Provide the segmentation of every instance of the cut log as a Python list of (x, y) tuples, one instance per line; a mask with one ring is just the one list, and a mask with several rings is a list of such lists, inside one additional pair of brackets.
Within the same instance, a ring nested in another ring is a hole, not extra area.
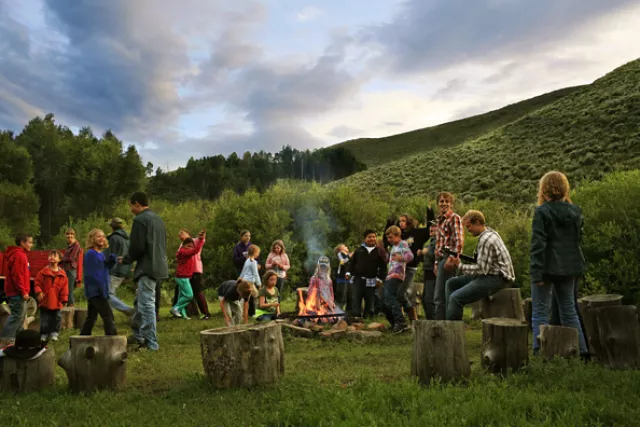
[(281, 324), (270, 322), (265, 324), (236, 326), (207, 330), (200, 332), (201, 354), (205, 373), (210, 383), (216, 388), (222, 389), (235, 388), (250, 388), (277, 382), (284, 373), (285, 367), (285, 359), (284, 346), (281, 331)]
[(582, 302), (582, 317), (585, 330), (585, 337), (588, 341), (589, 347), (589, 352), (596, 358), (600, 357), (603, 350), (600, 340), (600, 336), (596, 319), (595, 318), (595, 310), (599, 308), (622, 305), (622, 296), (615, 294), (602, 294), (598, 295), (591, 295), (583, 297), (579, 301), (579, 310)]
[(507, 374), (510, 371), (516, 371), (527, 364), (529, 351), (528, 346), (528, 341), (529, 329), (527, 323), (522, 320), (507, 318), (492, 318), (483, 320), (482, 366), (486, 369), (493, 373)]
[(31, 297), (30, 296), (26, 303), (26, 307), (25, 314), (26, 317), (35, 317), (36, 314), (38, 310), (38, 303), (35, 298)]
[(477, 301), (471, 304), (470, 303), (471, 311), (471, 319), (474, 320), (479, 320), (483, 318), (482, 313), (481, 301)]
[(312, 330), (306, 328), (300, 327), (290, 324), (282, 323), (281, 325), (283, 333), (289, 333), (293, 336), (305, 338), (313, 338), (315, 334)]
[(73, 319), (74, 329), (81, 329), (83, 326), (86, 320), (88, 312), (87, 308), (74, 307), (73, 315)]
[(366, 330), (373, 331), (379, 331), (381, 332), (386, 330), (386, 325), (382, 323), (374, 322), (372, 322), (365, 327)]
[(125, 336), (70, 336), (70, 348), (63, 355), (57, 363), (66, 371), (70, 390), (75, 393), (90, 393), (100, 390), (107, 389), (117, 391), (123, 388), (126, 380), (127, 340)]
[(319, 337), (322, 339), (338, 341), (342, 339), (347, 337), (347, 331), (346, 329), (344, 330), (332, 330), (324, 331), (319, 333)]
[(465, 324), (461, 321), (444, 321), (424, 320), (415, 322), (415, 329), (411, 371), (413, 375), (418, 377), (420, 383), (427, 385), (433, 380), (439, 379), (445, 382), (456, 381), (469, 376), (471, 370), (468, 356), (466, 351)]
[(55, 384), (55, 356), (53, 348), (49, 348), (37, 358), (32, 360), (25, 360), (9, 357), (3, 357), (3, 367), (0, 371), (0, 392), (7, 393), (12, 393), (38, 391), (42, 390)]
[(579, 355), (578, 329), (552, 325), (541, 325), (539, 337), (540, 343), (540, 355), (547, 360), (550, 360), (557, 356), (568, 359)]
[(30, 326), (36, 319), (34, 316), (26, 316), (23, 322), (23, 329), (31, 329)]
[(525, 298), (523, 302), (523, 309), (525, 317), (525, 319), (529, 326), (529, 330), (533, 329), (532, 328), (532, 298)]
[(296, 289), (296, 307), (297, 313), (300, 313), (300, 309), (301, 301), (303, 305), (304, 304), (306, 303), (306, 299), (308, 291), (308, 287), (300, 287)]
[(596, 328), (599, 334), (598, 342), (600, 347), (597, 357), (598, 362), (602, 365), (614, 369), (635, 369), (640, 368), (640, 326), (638, 322), (637, 310), (635, 306), (610, 306), (590, 310), (594, 315), (596, 324)]
[(482, 318), (485, 319), (498, 317), (505, 318), (511, 318), (521, 320), (525, 320), (524, 312), (522, 304), (522, 300), (519, 288), (507, 288), (501, 290), (494, 294), (481, 300), (481, 310)]
[(73, 323), (74, 315), (74, 307), (65, 307), (60, 310), (61, 320), (61, 329), (70, 329), (74, 327), (74, 321)]
[(351, 340), (356, 341), (364, 342), (373, 341), (377, 340), (383, 336), (383, 332), (375, 331), (353, 330), (355, 331), (347, 331), (346, 337)]

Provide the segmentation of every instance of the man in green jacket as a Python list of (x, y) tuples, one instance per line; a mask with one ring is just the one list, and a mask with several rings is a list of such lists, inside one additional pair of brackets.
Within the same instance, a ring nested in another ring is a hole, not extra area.
[(136, 214), (132, 225), (128, 255), (118, 261), (123, 264), (131, 264), (135, 261), (134, 279), (137, 284), (137, 295), (132, 322), (132, 327), (135, 341), (143, 348), (155, 351), (159, 349), (156, 333), (156, 323), (155, 306), (156, 286), (168, 277), (168, 269), (166, 251), (166, 245), (167, 241), (165, 225), (161, 218), (150, 209), (148, 197), (144, 192), (136, 192), (131, 197), (129, 202), (132, 213)]
[[(117, 297), (117, 289), (123, 283), (124, 279), (131, 276), (131, 264), (116, 263), (110, 270), (109, 301), (113, 309), (117, 310), (129, 316), (134, 315), (134, 309), (125, 303)], [(105, 257), (108, 259), (109, 254), (113, 254), (117, 257), (123, 257), (128, 254), (129, 244), (129, 236), (123, 228), (124, 221), (120, 218), (115, 217), (111, 220), (110, 225), (113, 231), (108, 237), (109, 246), (105, 251)]]

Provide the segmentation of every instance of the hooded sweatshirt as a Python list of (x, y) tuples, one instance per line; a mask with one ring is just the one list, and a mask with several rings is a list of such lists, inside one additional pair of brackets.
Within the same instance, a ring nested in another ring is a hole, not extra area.
[(44, 294), (43, 300), (39, 303), (39, 307), (50, 310), (59, 310), (62, 308), (62, 304), (68, 302), (69, 289), (67, 276), (64, 270), (60, 266), (57, 272), (52, 271), (49, 266), (45, 266), (38, 274), (35, 279), (35, 292)]
[(586, 269), (584, 257), (581, 248), (583, 218), (581, 209), (577, 206), (568, 202), (546, 202), (536, 208), (532, 226), (532, 236), (530, 254), (530, 272), (531, 278), (534, 283), (543, 281), (543, 275), (576, 276), (583, 274)]
[(194, 239), (194, 247), (186, 247), (181, 245), (177, 253), (177, 259), (176, 278), (190, 278), (192, 277), (196, 267), (196, 257), (200, 252), (204, 243), (204, 239)]
[[(105, 249), (104, 254), (107, 259), (109, 258), (110, 254), (114, 254), (117, 257), (124, 257), (128, 254), (129, 248), (129, 235), (124, 229), (115, 229), (108, 237), (109, 247)], [(131, 277), (131, 264), (117, 263), (110, 269), (110, 275), (118, 277)]]
[(11, 246), (6, 249), (5, 254), (8, 266), (8, 270), (4, 286), (4, 291), (7, 297), (12, 297), (28, 295), (30, 292), (30, 281), (29, 264), (27, 256), (27, 252), (24, 248), (17, 246)]

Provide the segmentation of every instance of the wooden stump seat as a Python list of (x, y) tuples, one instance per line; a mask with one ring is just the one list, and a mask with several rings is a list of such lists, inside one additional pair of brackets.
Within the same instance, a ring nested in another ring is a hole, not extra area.
[(492, 318), (483, 320), (483, 324), (482, 355), (481, 359), (483, 368), (493, 373), (507, 374), (510, 371), (516, 371), (527, 364), (529, 351), (528, 346), (529, 327), (525, 321), (511, 318)]
[(53, 348), (48, 348), (45, 352), (35, 359), (31, 360), (25, 360), (9, 357), (3, 357), (1, 362), (3, 367), (0, 370), (0, 392), (5, 393), (15, 393), (39, 391), (54, 385), (55, 381), (55, 354)]

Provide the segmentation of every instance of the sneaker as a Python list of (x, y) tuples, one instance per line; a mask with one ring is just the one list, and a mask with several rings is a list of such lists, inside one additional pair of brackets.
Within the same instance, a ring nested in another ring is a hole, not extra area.
[(57, 333), (52, 333), (50, 336), (51, 340), (54, 341), (58, 341), (59, 339), (59, 334)]
[(183, 317), (176, 309), (172, 307), (170, 310), (170, 314), (174, 316), (175, 317), (179, 318)]
[(41, 334), (40, 340), (43, 342), (45, 342), (49, 340), (49, 335), (47, 334)]
[(409, 330), (409, 329), (406, 325), (402, 324), (396, 324), (393, 328), (392, 333), (396, 334), (400, 334), (405, 332)]
[(133, 335), (131, 335), (127, 337), (127, 345), (144, 345)]
[(183, 315), (182, 313), (182, 318), (186, 320), (191, 320), (191, 319), (185, 312)]
[(208, 320), (212, 317), (211, 316), (210, 314), (206, 314), (204, 315), (199, 319), (202, 320)]

